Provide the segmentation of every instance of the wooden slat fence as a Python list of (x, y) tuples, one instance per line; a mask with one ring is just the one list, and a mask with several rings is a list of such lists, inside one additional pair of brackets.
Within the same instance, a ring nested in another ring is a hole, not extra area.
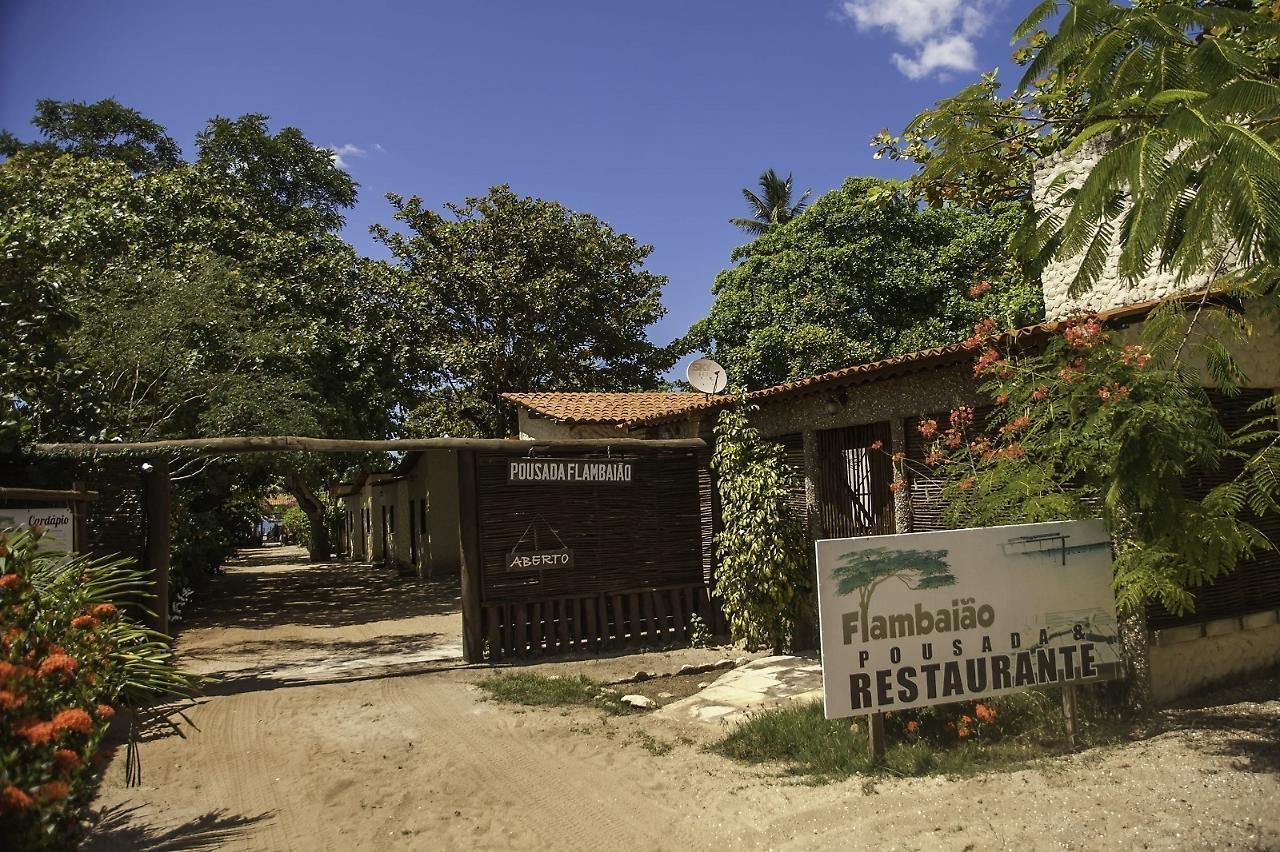
[[(708, 579), (714, 571), (709, 538), (714, 529), (710, 479), (704, 454), (686, 450), (628, 458), (635, 471), (631, 482), (578, 483), (506, 481), (510, 456), (478, 455), (475, 463), (481, 629), (489, 660), (660, 644), (688, 640), (693, 613), (714, 629), (724, 624), (718, 609), (708, 595)], [(573, 568), (526, 572), (507, 571), (508, 556), (518, 547), (519, 551), (567, 548), (573, 552)]]

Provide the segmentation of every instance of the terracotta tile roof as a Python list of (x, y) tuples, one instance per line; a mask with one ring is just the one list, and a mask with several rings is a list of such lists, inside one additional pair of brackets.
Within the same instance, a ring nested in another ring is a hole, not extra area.
[[(628, 426), (652, 425), (679, 419), (698, 412), (718, 409), (732, 402), (734, 397), (727, 395), (709, 396), (699, 393), (536, 393), (532, 394), (503, 394), (504, 398), (544, 415), (569, 422), (617, 423)], [(747, 397), (754, 401), (830, 388), (877, 381), (951, 365), (972, 357), (972, 350), (958, 343), (903, 354), (869, 363), (855, 365), (750, 392)], [(1123, 324), (1141, 319), (1164, 300), (1155, 300), (1099, 312), (1098, 319), (1113, 324)], [(1005, 332), (1004, 341), (1029, 341), (1047, 336), (1062, 327), (1062, 321), (1049, 321)], [(1181, 302), (1196, 302), (1205, 297), (1202, 290), (1179, 297)]]
[(503, 399), (521, 406), (541, 416), (568, 423), (590, 423), (628, 425), (658, 415), (674, 414), (706, 399), (705, 394), (680, 392), (564, 392), (546, 392), (542, 393), (502, 393)]
[[(756, 401), (797, 393), (823, 386), (844, 386), (886, 379), (949, 365), (972, 357), (972, 352), (962, 342), (904, 354), (869, 363), (855, 365), (750, 392), (747, 398)], [(667, 411), (657, 412), (635, 421), (633, 425), (651, 425), (684, 417), (692, 413), (720, 408), (730, 403), (734, 397), (722, 395), (698, 400)], [(1117, 308), (1098, 313), (1099, 320), (1119, 325), (1140, 319), (1162, 302), (1157, 300)], [(1047, 336), (1062, 327), (1062, 321), (1048, 321), (1008, 331), (1003, 335), (1005, 342), (1036, 339)], [(1204, 297), (1202, 292), (1187, 294), (1180, 301), (1196, 301)]]

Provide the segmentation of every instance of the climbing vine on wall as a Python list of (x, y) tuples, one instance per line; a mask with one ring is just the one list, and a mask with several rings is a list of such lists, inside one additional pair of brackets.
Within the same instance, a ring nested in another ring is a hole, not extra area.
[(787, 506), (790, 479), (799, 474), (786, 466), (781, 445), (766, 441), (748, 419), (756, 407), (744, 401), (721, 412), (715, 431), (716, 449), (713, 458), (722, 510), (723, 528), (715, 537), (718, 566), (715, 593), (720, 599), (734, 639), (753, 647), (768, 646), (778, 653), (795, 641), (797, 625), (806, 620), (811, 582), (808, 567), (808, 536)]

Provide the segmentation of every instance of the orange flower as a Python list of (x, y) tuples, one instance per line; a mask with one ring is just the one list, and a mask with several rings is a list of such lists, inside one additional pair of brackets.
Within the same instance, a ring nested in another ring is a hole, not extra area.
[(92, 615), (100, 619), (107, 619), (119, 613), (116, 607), (109, 603), (103, 603), (95, 606), (90, 611)]
[(0, 588), (11, 590), (15, 589), (20, 585), (21, 579), (17, 574), (11, 573), (0, 576)]
[(38, 673), (42, 678), (59, 673), (71, 674), (75, 672), (78, 664), (74, 658), (64, 653), (56, 652), (45, 659), (39, 666)]
[(1048, 387), (1040, 386), (1033, 391), (1032, 398), (1037, 401), (1047, 398), (1048, 394)]
[(975, 720), (967, 714), (963, 714), (961, 717), (961, 721), (966, 724), (971, 724)]
[(917, 428), (920, 434), (925, 438), (931, 438), (937, 433), (938, 425), (936, 420), (932, 419), (926, 419), (919, 424)]
[(20, 789), (12, 785), (7, 785), (0, 790), (0, 811), (19, 810), (25, 810), (34, 804), (32, 797)]
[(975, 484), (975, 480), (971, 478), (961, 481), (958, 485), (959, 488), (966, 491), (972, 489), (973, 485)]
[(0, 682), (5, 682), (18, 679), (24, 668), (5, 661), (0, 661)]
[(65, 771), (69, 771), (75, 769), (80, 763), (80, 758), (76, 752), (65, 748), (60, 748), (55, 751), (53, 757), (55, 762), (59, 768)]
[(975, 706), (975, 715), (983, 722), (988, 724), (994, 722), (997, 716), (996, 711), (984, 704), (980, 703)]
[(909, 733), (913, 734), (917, 733), (920, 727), (918, 721), (912, 720), (907, 722), (906, 729)]
[(104, 704), (99, 704), (97, 707), (97, 714), (100, 719), (105, 720), (110, 720), (115, 714), (115, 710), (110, 705)]
[(873, 450), (879, 450), (883, 448), (883, 441), (878, 439), (871, 443), (869, 448)]
[(899, 492), (906, 485), (905, 480), (900, 479), (895, 481), (889, 485), (889, 490), (894, 493)]
[(65, 781), (54, 780), (41, 785), (40, 789), (42, 797), (48, 801), (57, 801), (66, 798), (70, 791), (69, 785)]
[(970, 735), (970, 731), (967, 726), (961, 725), (957, 731), (957, 735), (961, 738), (966, 738)]
[(15, 709), (23, 704), (26, 700), (26, 696), (17, 694), (9, 690), (0, 690), (0, 710), (10, 710)]
[(93, 719), (84, 709), (72, 708), (61, 711), (55, 715), (52, 721), (53, 726), (59, 730), (69, 730), (77, 733), (86, 734), (91, 733), (93, 726)]
[(99, 625), (99, 621), (91, 615), (80, 615), (73, 619), (71, 623), (74, 628), (81, 629), (93, 629)]
[(987, 281), (983, 281), (975, 284), (968, 290), (970, 298), (978, 298), (991, 289), (991, 283)]
[(48, 743), (54, 740), (57, 732), (52, 722), (40, 722), (28, 720), (28, 721), (17, 724), (14, 729), (18, 734), (34, 745), (40, 745)]

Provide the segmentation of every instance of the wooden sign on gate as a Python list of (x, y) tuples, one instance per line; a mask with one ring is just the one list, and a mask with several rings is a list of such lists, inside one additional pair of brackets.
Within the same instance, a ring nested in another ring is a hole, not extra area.
[(572, 569), (574, 564), (573, 551), (569, 548), (563, 547), (557, 549), (524, 551), (520, 552), (513, 551), (509, 553), (506, 562), (506, 571), (511, 572), (539, 572), (547, 570)]

